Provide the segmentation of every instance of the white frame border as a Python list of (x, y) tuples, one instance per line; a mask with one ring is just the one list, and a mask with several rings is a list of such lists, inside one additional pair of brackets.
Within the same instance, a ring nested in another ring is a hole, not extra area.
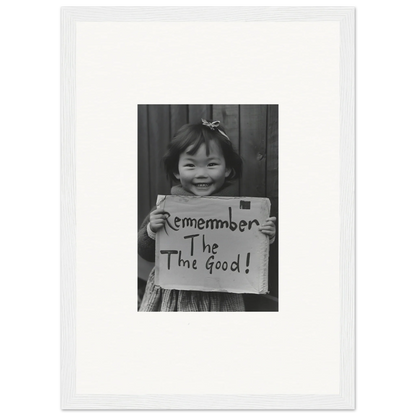
[[(72, 8), (72, 6), (105, 5), (155, 5), (154, 3), (63, 3), (57, 7), (57, 408), (60, 414), (251, 414), (253, 410), (149, 410), (136, 407), (138, 403), (135, 396), (77, 395), (75, 387), (76, 375), (75, 370), (70, 364), (75, 356), (75, 325), (76, 325), (74, 308), (75, 284), (75, 265), (72, 263), (75, 255), (74, 179), (76, 175), (73, 159), (75, 154), (75, 51), (71, 48), (63, 50), (61, 43), (75, 38), (75, 25), (77, 21), (88, 21), (91, 18), (104, 20), (109, 16), (109, 9), (101, 8), (102, 16), (88, 14), (88, 10)], [(360, 411), (360, 278), (361, 278), (361, 224), (360, 223), (360, 8), (357, 3), (272, 3), (277, 6), (347, 6), (354, 9), (354, 15), (347, 14), (340, 19), (344, 26), (343, 36), (341, 36), (341, 94), (344, 96), (341, 103), (341, 163), (345, 163), (343, 172), (349, 172), (347, 181), (356, 188), (343, 202), (345, 218), (342, 219), (349, 224), (344, 229), (342, 247), (351, 246), (353, 240), (355, 262), (347, 260), (343, 266), (345, 276), (341, 279), (343, 293), (348, 295), (342, 298), (342, 337), (349, 350), (355, 353), (343, 356), (348, 362), (344, 361), (343, 375), (348, 382), (342, 385), (342, 394), (336, 398), (313, 397), (313, 396), (295, 397), (300, 409), (292, 409), (291, 406), (268, 410), (256, 410), (260, 414), (355, 414)], [(355, 64), (349, 65), (342, 61), (342, 56), (355, 56)], [(352, 288), (346, 277), (351, 275), (351, 267), (354, 268), (355, 282)], [(235, 401), (244, 402), (247, 398), (239, 396), (234, 397)], [(174, 401), (188, 400), (190, 406), (189, 397), (176, 397)], [(351, 226), (351, 212), (354, 212), (354, 227)], [(198, 398), (193, 403), (194, 409), (198, 409)], [(250, 396), (249, 401), (255, 402), (257, 398)], [(349, 308), (353, 297), (354, 309)], [(293, 397), (287, 399), (288, 404), (292, 403)], [(255, 5), (270, 4), (271, 3), (255, 3)], [(264, 397), (257, 397), (258, 400), (264, 400)]]

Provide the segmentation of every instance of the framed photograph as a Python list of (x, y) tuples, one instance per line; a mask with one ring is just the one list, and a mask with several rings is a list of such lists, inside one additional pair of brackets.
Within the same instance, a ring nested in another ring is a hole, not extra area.
[(65, 7), (61, 8), (61, 127), (61, 319), (61, 407), (65, 409), (355, 409), (355, 8), (348, 7)]

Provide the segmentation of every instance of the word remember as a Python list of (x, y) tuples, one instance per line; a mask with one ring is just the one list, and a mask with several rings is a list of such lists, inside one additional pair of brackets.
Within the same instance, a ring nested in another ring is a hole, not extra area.
[(252, 230), (253, 224), (260, 225), (257, 219), (246, 221), (241, 219), (238, 224), (232, 220), (232, 208), (228, 206), (228, 220), (214, 219), (195, 218), (189, 217), (182, 218), (175, 216), (173, 220), (173, 226), (168, 220), (167, 223), (172, 230), (177, 231), (181, 228), (195, 228), (201, 230), (208, 229), (212, 230), (217, 229), (223, 229), (225, 228), (231, 231), (237, 231), (243, 232), (247, 230), (245, 229)]

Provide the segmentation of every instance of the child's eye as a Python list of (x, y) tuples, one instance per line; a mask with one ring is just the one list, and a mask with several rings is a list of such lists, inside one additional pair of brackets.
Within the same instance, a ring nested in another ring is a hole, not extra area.
[(208, 166), (217, 166), (218, 164), (213, 162), (211, 163), (209, 163)]
[(194, 167), (194, 164), (188, 163), (189, 164), (185, 164), (184, 167)]

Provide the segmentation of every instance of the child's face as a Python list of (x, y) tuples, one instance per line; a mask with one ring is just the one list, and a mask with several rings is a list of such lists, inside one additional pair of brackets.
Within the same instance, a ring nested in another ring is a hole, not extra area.
[(208, 156), (206, 154), (206, 147), (203, 143), (194, 155), (187, 154), (188, 149), (180, 155), (178, 165), (178, 173), (174, 175), (180, 181), (183, 188), (197, 196), (207, 196), (213, 194), (221, 188), (231, 171), (226, 165), (221, 149), (215, 142), (210, 142), (210, 152)]

